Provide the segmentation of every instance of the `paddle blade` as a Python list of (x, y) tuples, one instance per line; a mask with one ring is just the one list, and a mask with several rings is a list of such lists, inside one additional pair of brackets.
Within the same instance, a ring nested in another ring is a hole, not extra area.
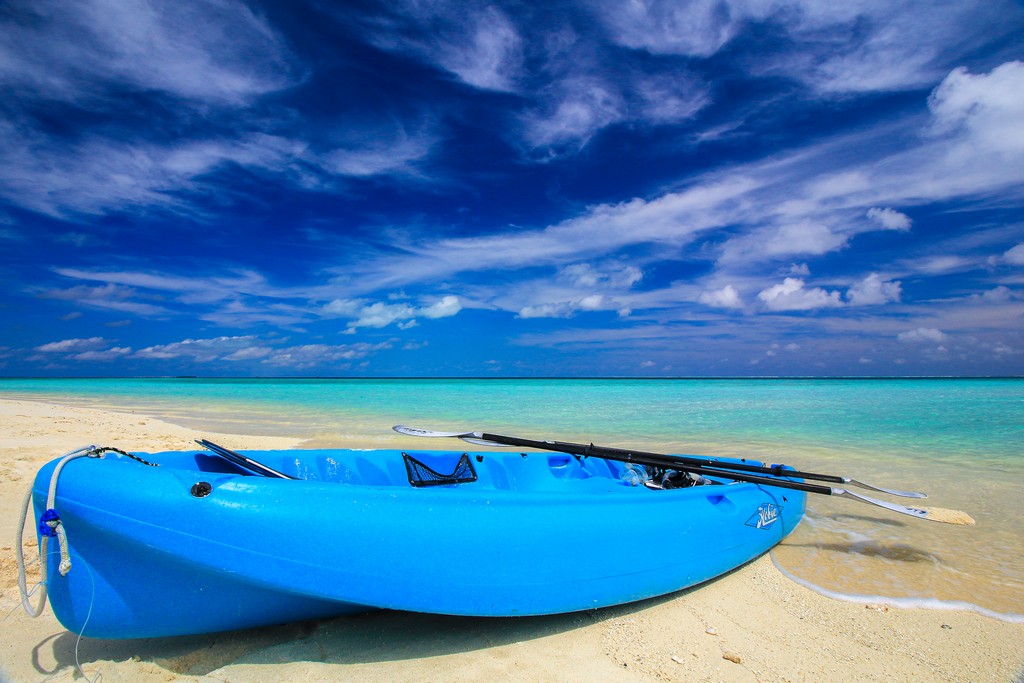
[(477, 432), (445, 432), (421, 429), (404, 425), (395, 425), (392, 429), (396, 432), (405, 435), (410, 436), (434, 438), (454, 438), (473, 437), (480, 438), (481, 434)]
[(486, 440), (473, 437), (464, 437), (460, 437), (461, 440), (468, 443), (476, 445), (494, 447), (502, 447), (506, 448), (511, 447), (506, 444)]
[(894, 490), (881, 487), (869, 484), (852, 479), (844, 478), (844, 483), (854, 485), (862, 488), (900, 497), (921, 499), (922, 498), (928, 498), (927, 494), (919, 492)]
[(839, 488), (832, 489), (832, 495), (847, 498), (871, 505), (878, 506), (897, 513), (921, 519), (949, 524), (969, 526), (975, 524), (975, 520), (967, 514), (962, 511), (931, 507), (910, 507), (879, 500)]
[(925, 519), (949, 524), (969, 526), (975, 525), (976, 521), (969, 515), (963, 511), (934, 507), (919, 508), (927, 512)]

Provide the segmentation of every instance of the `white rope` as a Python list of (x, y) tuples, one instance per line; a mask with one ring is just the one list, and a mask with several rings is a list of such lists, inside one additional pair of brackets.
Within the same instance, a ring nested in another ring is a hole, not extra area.
[[(23, 608), (30, 617), (38, 617), (44, 609), (47, 599), (46, 583), (48, 575), (48, 546), (49, 536), (43, 534), (39, 543), (40, 567), (39, 601), (36, 606), (32, 606), (27, 585), (23, 543), (24, 528), (32, 502), (33, 488), (31, 484), (24, 499), (15, 544), (19, 586)], [(58, 478), (62, 469), (67, 463), (75, 458), (94, 455), (97, 450), (96, 446), (90, 445), (65, 454), (52, 473), (48, 493), (46, 511), (54, 508)], [(59, 570), (62, 576), (66, 576), (71, 568), (66, 532), (58, 517), (45, 523), (55, 531), (61, 555)]]

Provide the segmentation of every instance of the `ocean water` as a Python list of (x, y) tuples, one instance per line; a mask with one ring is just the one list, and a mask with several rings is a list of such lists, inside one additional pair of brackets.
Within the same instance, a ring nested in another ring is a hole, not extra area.
[[(1024, 620), (1024, 379), (512, 380), (416, 379), (346, 380), (294, 379), (0, 379), (0, 397), (48, 400), (149, 414), (196, 428), (240, 433), (297, 436), (316, 446), (408, 447), (409, 438), (392, 433), (389, 427), (399, 423), (438, 430), (481, 431), (681, 453), (749, 457), (852, 478), (892, 488), (926, 491), (930, 498), (922, 504), (966, 511), (978, 521), (976, 527), (961, 527), (916, 520), (848, 500), (810, 495), (806, 520), (772, 554), (777, 565), (796, 580), (838, 597), (933, 607), (972, 608), (1003, 619)], [(912, 506), (912, 499), (891, 499)]]

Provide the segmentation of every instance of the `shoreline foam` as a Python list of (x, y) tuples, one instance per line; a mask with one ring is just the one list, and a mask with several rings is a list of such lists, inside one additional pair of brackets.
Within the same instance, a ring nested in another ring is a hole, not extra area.
[(912, 598), (877, 595), (850, 594), (828, 589), (798, 576), (786, 569), (776, 558), (773, 550), (769, 552), (774, 567), (788, 579), (819, 594), (835, 600), (866, 605), (882, 605), (903, 609), (915, 609), (941, 611), (972, 612), (993, 619), (1013, 624), (1024, 624), (1024, 614), (999, 612), (966, 601), (943, 600), (935, 598)]

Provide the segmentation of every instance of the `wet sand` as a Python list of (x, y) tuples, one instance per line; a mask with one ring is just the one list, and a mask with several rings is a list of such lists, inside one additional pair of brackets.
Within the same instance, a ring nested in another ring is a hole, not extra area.
[[(766, 556), (708, 584), (671, 595), (627, 606), (560, 616), (510, 619), (472, 619), (387, 612), (223, 634), (135, 641), (80, 640), (58, 624), (48, 609), (35, 621), (20, 611), (12, 544), (21, 500), (39, 466), (66, 451), (90, 443), (144, 451), (192, 448), (192, 439), (206, 436), (231, 448), (302, 448), (301, 440), (281, 437), (202, 433), (143, 415), (21, 400), (0, 400), (0, 540), (0, 630), (0, 680), (79, 680), (75, 658), (90, 679), (101, 673), (103, 681), (231, 681), (245, 683), (270, 680), (465, 681), (489, 680), (616, 681), (1019, 681), (1024, 680), (1024, 626), (964, 611), (902, 609), (876, 603), (861, 604), (830, 599), (788, 580)], [(34, 550), (34, 538), (26, 532), (26, 551)], [(352, 442), (351, 447), (377, 447), (381, 444)]]

